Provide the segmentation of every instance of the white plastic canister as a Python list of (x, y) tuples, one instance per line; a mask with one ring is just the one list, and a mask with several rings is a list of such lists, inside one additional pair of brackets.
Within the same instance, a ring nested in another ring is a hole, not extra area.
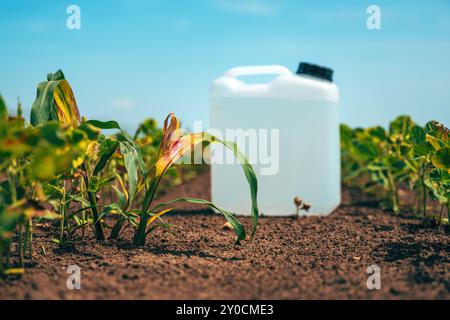
[[(258, 200), (260, 211), (263, 215), (279, 216), (295, 214), (294, 198), (298, 196), (305, 202), (312, 205), (308, 214), (328, 214), (339, 205), (341, 196), (339, 130), (338, 104), (339, 98), (338, 88), (332, 81), (332, 70), (314, 65), (302, 63), (296, 75), (283, 66), (249, 66), (233, 68), (213, 82), (210, 92), (210, 123), (212, 132), (227, 140), (234, 140), (251, 161), (258, 178)], [(220, 206), (237, 214), (250, 214), (251, 203), (249, 189), (243, 172), (238, 163), (226, 164), (226, 160), (231, 154), (217, 143), (213, 148), (212, 165), (212, 200)], [(244, 83), (239, 76), (270, 74), (277, 75), (271, 82), (254, 84)]]

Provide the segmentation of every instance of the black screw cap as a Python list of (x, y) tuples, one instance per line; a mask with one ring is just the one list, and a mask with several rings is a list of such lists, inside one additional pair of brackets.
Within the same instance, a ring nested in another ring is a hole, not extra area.
[(333, 70), (329, 68), (313, 64), (302, 62), (301, 64), (300, 62), (297, 72), (298, 75), (304, 74), (323, 79), (332, 82), (333, 74)]

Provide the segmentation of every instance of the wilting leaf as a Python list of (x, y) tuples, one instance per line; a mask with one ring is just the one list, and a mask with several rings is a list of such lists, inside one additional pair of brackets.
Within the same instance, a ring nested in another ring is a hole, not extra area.
[(233, 229), (237, 236), (236, 242), (238, 243), (246, 238), (246, 234), (245, 229), (242, 224), (238, 221), (234, 215), (227, 211), (217, 206), (211, 202), (206, 200), (193, 198), (189, 198), (185, 197), (186, 198), (180, 198), (176, 199), (163, 203), (161, 203), (154, 207), (151, 211), (155, 211), (160, 208), (164, 206), (178, 202), (186, 202), (194, 204), (205, 205), (213, 208), (223, 214), (226, 219), (233, 227)]
[[(166, 172), (171, 165), (186, 154), (188, 154), (197, 146), (204, 143), (220, 143), (232, 151), (240, 163), (250, 187), (252, 206), (251, 211), (253, 224), (252, 239), (256, 231), (258, 219), (259, 211), (257, 203), (257, 182), (256, 175), (251, 165), (242, 153), (238, 150), (237, 146), (234, 142), (222, 141), (216, 137), (206, 132), (202, 132), (193, 134), (181, 135), (179, 128), (179, 121), (172, 113), (164, 120), (163, 132), (163, 136), (157, 161), (153, 169), (151, 179), (158, 181)], [(154, 186), (155, 184), (152, 180)]]
[(74, 95), (72, 90), (69, 84), (66, 80), (60, 80), (53, 94), (56, 108), (58, 121), (62, 123), (71, 125), (73, 127), (77, 127), (81, 121), (80, 116)]
[(167, 213), (172, 211), (174, 209), (172, 208), (167, 208), (169, 209), (165, 209), (155, 214), (148, 220), (147, 225), (148, 226), (155, 220), (161, 216)]
[(4, 272), (5, 275), (18, 275), (23, 274), (25, 273), (25, 269), (23, 268), (8, 268), (10, 269), (6, 269)]
[(33, 126), (44, 124), (52, 120), (56, 120), (64, 124), (67, 124), (73, 127), (77, 127), (80, 121), (80, 117), (77, 105), (71, 88), (69, 84), (65, 79), (62, 71), (58, 70), (55, 74), (48, 74), (47, 80), (38, 84), (36, 98), (32, 106), (30, 121)]

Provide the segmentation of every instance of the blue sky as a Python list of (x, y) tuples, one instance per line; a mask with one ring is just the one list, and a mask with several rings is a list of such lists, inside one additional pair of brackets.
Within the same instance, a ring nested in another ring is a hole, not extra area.
[[(62, 69), (74, 90), (81, 113), (89, 118), (116, 119), (130, 129), (146, 117), (153, 117), (161, 121), (168, 112), (172, 111), (179, 115), (185, 126), (192, 127), (194, 120), (208, 121), (208, 89), (212, 81), (233, 66), (255, 64), (282, 64), (295, 71), (299, 61), (308, 61), (332, 67), (335, 71), (335, 80), (341, 90), (341, 120), (354, 126), (361, 125), (387, 124), (389, 120), (400, 114), (409, 113), (421, 124), (434, 118), (450, 126), (450, 4), (449, 0), (421, 1), (382, 1), (218, 0), (42, 0), (38, 1), (2, 0), (0, 4), (0, 91), (11, 107), (15, 105), (17, 95), (21, 97), (27, 115), (34, 99), (36, 84), (45, 79), (47, 73)], [(381, 7), (382, 30), (371, 31), (366, 28), (366, 9), (371, 3)], [(66, 29), (66, 7), (76, 3), (81, 9), (81, 30)]]

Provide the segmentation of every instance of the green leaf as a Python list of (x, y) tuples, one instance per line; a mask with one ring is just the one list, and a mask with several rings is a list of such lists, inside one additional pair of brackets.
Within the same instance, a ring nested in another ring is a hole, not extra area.
[(441, 169), (445, 169), (449, 170), (450, 168), (450, 148), (446, 147), (439, 150), (435, 153), (432, 159), (432, 162), (435, 167)]
[(32, 106), (30, 119), (30, 123), (34, 126), (40, 125), (46, 123), (51, 120), (57, 120), (57, 116), (56, 111), (54, 107), (54, 99), (53, 94), (58, 84), (58, 81), (46, 81), (38, 84), (36, 98)]
[(437, 121), (432, 121), (428, 122), (425, 127), (425, 131), (427, 135), (429, 135), (428, 139), (429, 141), (437, 151), (439, 149), (442, 147), (446, 146), (450, 147), (450, 130), (442, 124)]
[(6, 103), (0, 93), (0, 138), (7, 136), (8, 132), (8, 118), (9, 118), (8, 114), (8, 110), (6, 104)]
[(409, 133), (411, 129), (414, 124), (410, 116), (403, 115), (398, 117), (391, 122), (389, 126), (389, 134), (392, 135), (396, 135), (394, 134), (400, 135), (404, 137), (405, 136)]
[(121, 152), (124, 158), (125, 165), (128, 175), (128, 188), (129, 198), (130, 204), (133, 199), (135, 195), (137, 187), (138, 179), (138, 169), (140, 157), (139, 153), (135, 146), (131, 144), (126, 141), (120, 141), (119, 143)]
[(92, 176), (89, 182), (88, 191), (89, 191), (93, 193), (97, 193), (99, 191), (100, 187), (100, 181), (98, 177), (96, 176)]
[(411, 134), (411, 140), (415, 145), (419, 145), (425, 142), (426, 141), (426, 137), (425, 130), (421, 127), (416, 125), (412, 127)]
[(119, 201), (121, 208), (124, 208), (126, 204), (127, 201), (125, 196), (123, 192), (118, 189), (115, 185), (112, 185), (112, 187), (116, 194), (119, 200)]
[(431, 144), (427, 141), (426, 141), (419, 144), (414, 144), (413, 147), (414, 152), (416, 156), (426, 156), (433, 152), (434, 150)]
[(387, 136), (386, 131), (383, 127), (379, 126), (378, 126), (367, 129), (370, 136), (377, 138), (382, 141), (383, 141), (387, 140)]
[(431, 181), (436, 182), (442, 184), (446, 183), (450, 183), (450, 174), (448, 171), (441, 169), (434, 169), (430, 172), (429, 176)]
[(92, 125), (95, 127), (102, 129), (118, 129), (122, 134), (125, 139), (129, 144), (133, 146), (137, 153), (137, 159), (141, 172), (145, 175), (147, 174), (147, 170), (144, 163), (141, 150), (139, 146), (136, 142), (126, 131), (122, 129), (118, 123), (118, 122), (111, 120), (113, 121), (110, 121), (90, 120), (82, 123)]
[(364, 161), (370, 161), (374, 159), (378, 156), (378, 150), (374, 143), (370, 141), (364, 141), (362, 142), (356, 139), (352, 141), (352, 150), (355, 155), (359, 158)]
[(93, 173), (93, 175), (97, 175), (101, 170), (103, 170), (107, 163), (109, 159), (113, 156), (117, 149), (119, 145), (119, 142), (115, 140), (108, 138), (107, 138), (100, 142), (99, 158), (100, 157), (98, 162), (95, 167)]
[(259, 211), (257, 201), (257, 180), (256, 175), (253, 168), (246, 158), (239, 150), (237, 146), (234, 142), (226, 141), (218, 141), (221, 143), (231, 150), (232, 150), (234, 154), (239, 161), (244, 172), (247, 180), (250, 187), (252, 206), (251, 210), (252, 214), (252, 239), (256, 232), (259, 214)]
[(6, 103), (3, 98), (1, 94), (0, 95), (0, 121), (7, 121), (8, 117), (8, 110), (6, 104)]
[(340, 127), (340, 136), (341, 142), (345, 145), (346, 145), (350, 142), (353, 137), (353, 130), (349, 126), (345, 124), (341, 124)]
[(215, 209), (220, 212), (233, 227), (234, 232), (236, 233), (237, 237), (236, 243), (238, 243), (246, 238), (246, 234), (245, 229), (241, 223), (237, 219), (233, 214), (219, 207), (213, 203), (209, 201), (201, 199), (191, 198), (186, 197), (184, 198), (180, 198), (159, 204), (149, 211), (152, 212), (158, 211), (159, 208), (178, 202), (186, 202), (194, 204), (205, 205)]
[(30, 121), (33, 126), (42, 125), (52, 120), (56, 120), (61, 123), (69, 125), (73, 127), (77, 127), (80, 121), (80, 116), (73, 92), (62, 71), (58, 70), (56, 73), (47, 75), (47, 80), (38, 84), (36, 98), (32, 106)]

